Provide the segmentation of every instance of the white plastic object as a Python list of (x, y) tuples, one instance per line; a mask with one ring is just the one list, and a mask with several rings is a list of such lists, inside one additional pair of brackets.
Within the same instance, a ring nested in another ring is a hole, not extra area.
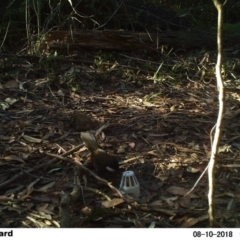
[(123, 173), (121, 181), (119, 190), (124, 194), (132, 194), (136, 196), (134, 197), (139, 197), (140, 195), (140, 186), (138, 181), (136, 177), (134, 172), (132, 171), (125, 171)]

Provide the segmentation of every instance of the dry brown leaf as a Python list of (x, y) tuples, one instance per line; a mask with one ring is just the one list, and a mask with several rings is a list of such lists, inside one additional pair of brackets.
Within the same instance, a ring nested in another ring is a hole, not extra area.
[(125, 153), (125, 146), (124, 145), (120, 145), (118, 148), (117, 153), (121, 154), (119, 153)]
[(51, 182), (46, 185), (38, 189), (35, 189), (35, 191), (41, 192), (45, 192), (50, 188), (52, 188), (55, 184), (55, 182)]
[(44, 212), (38, 211), (38, 214), (32, 213), (29, 215), (36, 217), (43, 219), (43, 218), (49, 220), (53, 219), (52, 218), (52, 216), (51, 215)]
[(135, 146), (135, 143), (133, 142), (129, 142), (128, 145), (132, 148), (136, 147)]
[(57, 203), (55, 204), (59, 203), (59, 200), (60, 196), (52, 194), (45, 194), (47, 195), (32, 196), (31, 199), (37, 201), (38, 201), (42, 203), (50, 203), (48, 202)]
[(23, 214), (21, 213), (26, 212), (26, 208), (25, 207), (21, 207), (23, 206), (17, 203), (13, 203), (15, 204), (12, 204), (12, 206), (8, 206), (8, 210), (11, 211), (15, 211), (19, 213), (19, 214)]
[(15, 80), (10, 80), (4, 84), (4, 87), (7, 88), (13, 89), (17, 89), (19, 85), (17, 81)]
[(161, 196), (160, 198), (166, 202), (170, 207), (174, 206), (174, 203), (172, 203), (178, 199), (178, 197), (172, 197), (166, 198), (168, 197)]
[(22, 137), (26, 140), (33, 143), (41, 143), (42, 141), (42, 139), (35, 138), (27, 135), (23, 135)]
[(230, 200), (227, 205), (227, 211), (233, 210), (236, 204), (235, 200), (234, 199), (230, 199)]
[(185, 208), (189, 208), (191, 205), (191, 199), (187, 196), (180, 199), (180, 205)]
[(210, 152), (209, 147), (205, 144), (203, 144), (203, 147), (205, 152), (208, 158), (209, 156), (210, 158), (211, 152), (211, 150)]
[(198, 219), (199, 218), (189, 218), (180, 226), (184, 228), (195, 226), (194, 225), (199, 222)]
[(118, 205), (124, 202), (125, 201), (121, 198), (115, 198), (110, 201), (103, 201), (102, 203), (102, 207), (107, 208), (113, 207)]
[(132, 133), (131, 136), (132, 137), (135, 139), (138, 139), (138, 136), (134, 133)]
[(65, 96), (64, 91), (63, 93), (62, 89), (60, 89), (57, 91), (57, 95), (62, 97)]
[(36, 205), (36, 207), (37, 211), (46, 213), (47, 214), (54, 214), (54, 211), (53, 210), (49, 208), (49, 204), (47, 203), (43, 203), (45, 204)]
[(0, 202), (12, 201), (14, 197), (14, 194), (12, 194), (8, 197), (4, 195), (0, 196)]
[(206, 215), (208, 214), (204, 215), (198, 218), (190, 218), (185, 221), (181, 226), (181, 227), (185, 228), (194, 226), (195, 224), (204, 220), (207, 220), (208, 219), (208, 215)]
[(220, 146), (218, 149), (218, 153), (224, 153), (231, 152), (231, 145), (222, 145), (224, 146)]
[(53, 224), (48, 220), (44, 220), (44, 222), (47, 226), (51, 226)]
[(170, 107), (170, 112), (174, 112), (176, 108), (176, 106), (174, 105)]
[(31, 193), (32, 193), (34, 189), (33, 188), (29, 188), (28, 190), (23, 191), (19, 194), (18, 195), (18, 199), (22, 201), (29, 197)]
[(101, 132), (109, 126), (109, 122), (108, 122), (106, 123), (100, 127), (100, 128), (96, 130), (95, 136), (97, 136), (101, 134), (101, 139), (105, 140), (103, 139), (105, 139), (105, 135), (104, 132)]
[(17, 103), (17, 99), (13, 98), (9, 98), (11, 97), (7, 98), (6, 97), (5, 102), (10, 105), (11, 105), (15, 103), (16, 101)]
[[(176, 186), (172, 186), (170, 187), (166, 190), (166, 191), (170, 193), (175, 195), (179, 195), (183, 196), (190, 190), (187, 190), (181, 187)], [(198, 198), (198, 196), (193, 193), (190, 193), (188, 196), (188, 197), (193, 198)]]
[(162, 206), (163, 204), (163, 200), (157, 200), (155, 201), (150, 203), (149, 206)]
[(12, 160), (18, 161), (22, 163), (25, 163), (25, 161), (20, 157), (16, 155), (11, 155), (3, 157), (3, 159), (9, 161), (14, 161)]
[(152, 151), (148, 151), (147, 154), (155, 156), (156, 156), (160, 155), (155, 151), (157, 150), (150, 150)]
[(28, 197), (29, 197), (29, 196), (34, 190), (33, 186), (41, 179), (37, 179), (35, 180), (29, 184), (26, 188), (26, 189), (21, 192), (19, 192), (18, 197), (18, 199), (23, 201), (25, 199)]
[(33, 187), (40, 179), (39, 178), (30, 183), (27, 187), (27, 189), (32, 189)]
[[(145, 101), (143, 101), (143, 105), (148, 106), (146, 107), (150, 107), (157, 106), (155, 104)], [(141, 110), (141, 109), (140, 108), (140, 110)]]
[(83, 208), (82, 207), (81, 212), (86, 215), (90, 215), (92, 213), (92, 209), (89, 207), (87, 206)]
[(239, 168), (240, 166), (240, 164), (225, 164), (227, 165), (222, 165), (222, 167), (233, 168)]
[(195, 168), (190, 166), (188, 166), (186, 170), (188, 171), (186, 172), (195, 173), (196, 173), (200, 171), (200, 169), (199, 168)]
[(0, 104), (3, 110), (5, 110), (9, 108), (9, 104), (2, 102)]

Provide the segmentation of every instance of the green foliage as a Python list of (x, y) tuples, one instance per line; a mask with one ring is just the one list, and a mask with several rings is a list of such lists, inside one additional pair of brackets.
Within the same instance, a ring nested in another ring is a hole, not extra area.
[(150, 101), (155, 99), (157, 97), (162, 96), (162, 92), (160, 90), (160, 92), (148, 94), (149, 95), (144, 96), (144, 100), (148, 102), (150, 102)]

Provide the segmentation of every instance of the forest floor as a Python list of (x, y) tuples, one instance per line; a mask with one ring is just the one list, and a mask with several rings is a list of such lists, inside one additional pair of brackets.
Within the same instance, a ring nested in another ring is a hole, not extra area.
[[(194, 185), (208, 164), (211, 152), (211, 132), (216, 122), (218, 111), (218, 95), (214, 70), (216, 59), (216, 53), (199, 51), (190, 53), (151, 54), (147, 58), (145, 53), (124, 53), (83, 52), (71, 58), (61, 57), (52, 57), (44, 58), (7, 56), (1, 57), (0, 68), (0, 100), (1, 104), (0, 117), (0, 204), (1, 214), (0, 227), (60, 227), (60, 202), (64, 193), (72, 193), (73, 186), (81, 185), (81, 195), (77, 201), (69, 205), (70, 227), (103, 227), (107, 228), (152, 227), (162, 228), (181, 227), (208, 227), (208, 179), (206, 173), (190, 195), (184, 196)], [(240, 206), (239, 193), (240, 175), (238, 171), (240, 164), (240, 127), (239, 118), (240, 110), (239, 59), (229, 57), (224, 64), (223, 78), (226, 88), (226, 110), (216, 169), (216, 189), (215, 196), (216, 214), (218, 227), (239, 227), (240, 216), (237, 210)], [(133, 159), (122, 165), (118, 173), (105, 177), (118, 189), (123, 170), (133, 170), (140, 184), (140, 198), (122, 199), (116, 191), (90, 174), (81, 175), (76, 162), (84, 163), (89, 160), (89, 152), (81, 141), (79, 128), (73, 120), (75, 110), (81, 111), (95, 121), (96, 125), (93, 129), (87, 129), (98, 133), (97, 139), (101, 147), (108, 152), (115, 155), (121, 160)], [(69, 153), (63, 154), (80, 145), (77, 149)]]

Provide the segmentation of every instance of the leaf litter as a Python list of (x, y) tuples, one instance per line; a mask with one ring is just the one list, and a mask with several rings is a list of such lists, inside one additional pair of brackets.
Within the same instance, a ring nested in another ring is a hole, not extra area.
[[(89, 153), (81, 142), (80, 131), (95, 130), (100, 146), (120, 159), (122, 164), (118, 173), (108, 176), (102, 176), (118, 189), (123, 170), (134, 170), (141, 187), (141, 196), (137, 199), (127, 196), (123, 199), (111, 188), (90, 175), (84, 173), (78, 174), (78, 186), (81, 186), (80, 197), (69, 205), (70, 227), (193, 227), (208, 227), (207, 211), (208, 207), (207, 201), (208, 181), (205, 175), (190, 196), (183, 197), (192, 187), (207, 165), (211, 151), (210, 132), (216, 121), (218, 108), (217, 90), (214, 81), (204, 78), (199, 71), (202, 66), (200, 52), (195, 57), (174, 55), (161, 65), (162, 77), (159, 81), (151, 69), (142, 73), (140, 69), (133, 74), (127, 71), (125, 61), (118, 57), (118, 70), (101, 73), (94, 71), (94, 64), (82, 66), (75, 64), (75, 68), (66, 63), (59, 63), (61, 68), (54, 70), (60, 81), (52, 79), (44, 64), (32, 62), (31, 69), (23, 69), (18, 78), (24, 85), (10, 78), (2, 81), (0, 100), (1, 111), (0, 126), (0, 191), (1, 227), (60, 227), (61, 214), (59, 210), (63, 194), (71, 194), (76, 184), (75, 177), (79, 170), (73, 161), (77, 161), (82, 164), (89, 160)], [(239, 205), (239, 146), (238, 141), (240, 134), (238, 117), (239, 111), (239, 92), (229, 73), (227, 89), (227, 107), (218, 162), (216, 168), (216, 193), (215, 197), (217, 216), (219, 227), (239, 227), (237, 209)], [(76, 110), (89, 117), (88, 129), (84, 129), (75, 118)], [(176, 72), (173, 67), (177, 62), (182, 62), (184, 57), (189, 65), (182, 71)], [(211, 64), (206, 62), (203, 68), (211, 71), (214, 54)], [(67, 158), (54, 158), (54, 155), (64, 156), (68, 152)], [(92, 57), (90, 52), (86, 57)]]

